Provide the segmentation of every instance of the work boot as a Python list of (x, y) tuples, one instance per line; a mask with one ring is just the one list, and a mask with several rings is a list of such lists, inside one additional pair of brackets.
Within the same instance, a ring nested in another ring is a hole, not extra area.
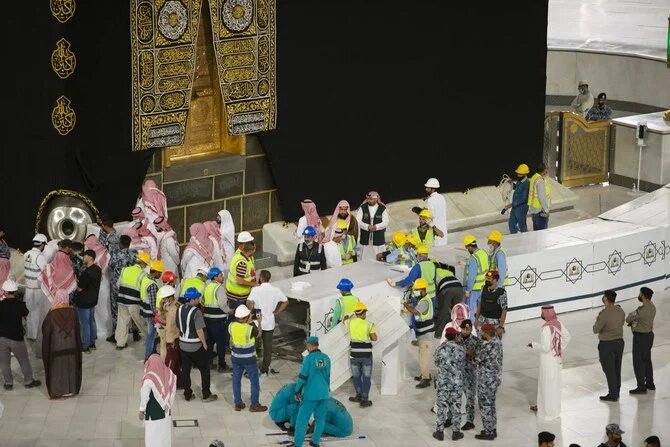
[(268, 407), (260, 404), (259, 402), (258, 404), (252, 405), (251, 406), (249, 411), (252, 412), (263, 412), (267, 411)]
[(461, 431), (466, 431), (474, 428), (475, 426), (473, 423), (468, 421), (468, 422), (461, 427)]
[(372, 406), (372, 402), (369, 400), (361, 400), (359, 405), (361, 406), (359, 407), (363, 407), (363, 408)]
[(452, 440), (455, 441), (456, 441), (463, 438), (464, 436), (464, 434), (462, 432), (458, 431), (454, 431), (452, 435)]
[(352, 402), (360, 403), (362, 399), (361, 397), (357, 395), (358, 396), (353, 396), (348, 399), (351, 403)]
[(203, 397), (203, 402), (212, 402), (217, 400), (218, 399), (218, 395), (210, 393), (207, 397)]
[(422, 379), (415, 387), (420, 389), (429, 387), (431, 384), (431, 380), (429, 379)]
[(444, 432), (440, 430), (436, 430), (438, 431), (433, 432), (432, 437), (440, 441), (443, 441), (444, 439)]
[(475, 435), (475, 439), (484, 440), (490, 440), (490, 441), (494, 440), (496, 436), (492, 433), (491, 434), (483, 433), (482, 431), (482, 433)]
[(235, 411), (240, 411), (246, 407), (245, 403), (240, 403), (242, 404), (236, 404), (235, 407)]

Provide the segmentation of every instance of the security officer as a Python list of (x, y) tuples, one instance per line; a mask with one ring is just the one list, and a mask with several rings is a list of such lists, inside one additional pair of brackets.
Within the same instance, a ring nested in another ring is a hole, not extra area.
[(132, 320), (141, 332), (145, 333), (145, 328), (146, 323), (142, 318), (140, 314), (141, 297), (140, 296), (140, 288), (142, 280), (146, 275), (145, 269), (151, 261), (149, 253), (138, 253), (136, 259), (136, 264), (130, 266), (124, 267), (121, 271), (119, 278), (119, 290), (117, 300), (118, 308), (117, 321), (117, 325), (115, 333), (116, 345), (116, 349), (120, 350), (127, 347), (128, 328), (131, 321)]
[(41, 289), (40, 279), (40, 274), (47, 264), (46, 258), (43, 253), (47, 243), (47, 239), (45, 235), (41, 234), (37, 234), (33, 237), (32, 244), (32, 248), (24, 254), (24, 267), (25, 289), (24, 300), (29, 311), (26, 323), (26, 337), (29, 341), (33, 341), (37, 339), (38, 330), (41, 330), (41, 324), (48, 311), (47, 299)]
[(468, 299), (467, 303), (471, 312), (476, 309), (485, 281), (485, 275), (489, 268), (489, 263), (488, 254), (482, 249), (478, 248), (475, 236), (471, 235), (466, 235), (463, 241), (463, 245), (470, 254), (465, 271), (465, 295)]
[(251, 401), (250, 412), (263, 412), (267, 410), (267, 407), (259, 403), (259, 394), (260, 390), (259, 379), (259, 370), (256, 357), (255, 345), (255, 341), (258, 336), (260, 327), (262, 320), (262, 316), (258, 318), (258, 327), (255, 323), (250, 323), (250, 309), (246, 306), (238, 306), (235, 310), (235, 317), (236, 321), (230, 324), (228, 328), (230, 337), (231, 349), (231, 360), (233, 368), (233, 375), (232, 382), (235, 406), (235, 411), (241, 411), (246, 406), (241, 397), (241, 379), (244, 371), (246, 372), (250, 381), (251, 389)]
[[(295, 382), (291, 382), (283, 386), (275, 395), (269, 407), (269, 415), (272, 420), (280, 429), (289, 431), (289, 434), (295, 430), (296, 417), (298, 412), (299, 404), (295, 399)], [(286, 423), (289, 423), (290, 427), (286, 427)]]
[(501, 339), (495, 336), (495, 329), (492, 324), (488, 323), (481, 326), (481, 333), (484, 341), (477, 353), (477, 389), (479, 408), (482, 420), (484, 430), (475, 436), (476, 439), (485, 440), (494, 440), (497, 436), (496, 395), (497, 391), (502, 379), (502, 354), (503, 352)]
[(184, 292), (184, 297), (179, 300), (183, 303), (177, 310), (177, 325), (179, 329), (179, 343), (184, 389), (184, 396), (186, 401), (192, 400), (194, 395), (191, 385), (190, 371), (194, 364), (200, 372), (203, 397), (203, 402), (210, 402), (218, 399), (218, 396), (210, 392), (210, 368), (207, 353), (207, 347), (204, 318), (199, 308), (201, 294), (195, 288), (191, 287)]
[(239, 306), (246, 303), (252, 287), (255, 287), (259, 285), (256, 278), (255, 261), (254, 254), (256, 250), (256, 245), (254, 241), (254, 237), (247, 231), (243, 231), (238, 234), (237, 240), (238, 242), (238, 248), (230, 261), (228, 274), (226, 278), (226, 295), (228, 299), (228, 305), (232, 313)]
[(507, 266), (506, 251), (502, 248), (501, 244), (503, 240), (503, 236), (498, 230), (493, 230), (488, 234), (489, 257), (489, 270), (497, 270), (502, 281), (500, 281), (501, 285), (503, 288), (509, 285), (508, 271)]
[(331, 396), (326, 403), (326, 414), (323, 436), (340, 437), (345, 437), (350, 436), (353, 432), (353, 421), (351, 416), (347, 410), (341, 402)]
[(218, 356), (218, 373), (226, 371), (226, 366), (225, 355), (228, 344), (228, 315), (230, 311), (227, 302), (227, 298), (225, 293), (224, 278), (222, 270), (217, 267), (211, 267), (208, 272), (208, 276), (210, 283), (205, 287), (204, 294), (204, 318), (207, 330), (208, 357), (211, 364), (212, 370), (215, 366), (213, 348), (216, 343)]
[(501, 337), (504, 333), (504, 326), (506, 319), (508, 303), (505, 289), (497, 286), (499, 278), (498, 272), (494, 270), (489, 270), (486, 274), (485, 284), (482, 290), (480, 301), (477, 305), (475, 319), (475, 324), (479, 326), (486, 323), (490, 323), (494, 325), (498, 336)]
[(301, 402), (297, 417), (294, 442), (293, 446), (302, 446), (306, 434), (309, 419), (313, 414), (316, 421), (312, 438), (308, 445), (315, 447), (319, 446), (321, 437), (324, 430), (327, 405), (329, 393), (331, 362), (330, 358), (319, 350), (319, 338), (311, 335), (307, 340), (307, 354), (303, 361), (296, 386), (295, 399)]
[(308, 274), (312, 271), (325, 270), (327, 267), (325, 253), (322, 245), (315, 241), (317, 233), (315, 228), (308, 225), (303, 232), (304, 242), (300, 242), (297, 246), (294, 261), (294, 277), (297, 276)]
[(158, 285), (156, 281), (160, 278), (164, 270), (164, 266), (163, 262), (159, 260), (151, 261), (149, 275), (142, 276), (140, 286), (140, 297), (141, 299), (140, 312), (142, 316), (146, 321), (147, 335), (145, 342), (145, 361), (155, 350), (155, 345), (157, 333), (154, 321), (154, 317), (158, 314), (155, 305), (157, 299)]
[(477, 369), (476, 356), (481, 344), (481, 339), (473, 333), (473, 326), (471, 320), (467, 319), (461, 323), (460, 342), (465, 347), (466, 359), (464, 373), (464, 390), (466, 401), (466, 423), (460, 429), (464, 431), (469, 430), (475, 427), (474, 423), (475, 415), (475, 400), (477, 388)]
[(450, 327), (445, 330), (446, 341), (437, 348), (434, 355), (436, 365), (438, 369), (437, 382), (437, 407), (436, 430), (433, 434), (433, 438), (443, 441), (444, 437), (443, 428), (453, 426), (452, 440), (456, 441), (464, 437), (460, 427), (462, 394), (464, 386), (465, 350), (464, 346), (456, 342), (457, 328)]
[(339, 290), (341, 295), (337, 300), (334, 307), (333, 314), (331, 318), (328, 330), (332, 329), (342, 321), (354, 314), (354, 306), (359, 302), (359, 298), (352, 294), (351, 291), (353, 287), (353, 283), (347, 278), (342, 278), (337, 285), (337, 289)]
[(350, 338), (350, 363), (356, 396), (350, 397), (349, 401), (354, 402), (358, 402), (361, 407), (368, 407), (373, 404), (369, 399), (369, 392), (371, 384), (372, 365), (373, 361), (372, 354), (372, 342), (378, 340), (374, 324), (366, 319), (367, 313), (367, 308), (365, 304), (361, 302), (357, 302), (354, 307), (355, 318), (347, 321)]
[(181, 293), (180, 297), (183, 297), (186, 290), (192, 287), (196, 289), (202, 296), (204, 292), (206, 285), (207, 275), (209, 271), (208, 267), (202, 266), (197, 268), (196, 272), (196, 276), (184, 279), (181, 285)]
[(593, 328), (593, 332), (598, 335), (599, 342), (598, 347), (599, 359), (608, 384), (608, 395), (600, 396), (600, 400), (605, 401), (614, 402), (618, 401), (621, 384), (621, 371), (622, 357), (624, 349), (623, 328), (626, 316), (623, 310), (620, 306), (615, 304), (617, 294), (612, 290), (605, 290), (602, 299), (604, 307), (599, 313)]
[(414, 378), (418, 383), (415, 388), (425, 388), (430, 386), (430, 358), (432, 350), (432, 342), (434, 335), (434, 311), (432, 301), (427, 295), (428, 283), (422, 278), (417, 278), (412, 286), (413, 292), (413, 297), (418, 301), (416, 307), (412, 306), (408, 301), (403, 302), (405, 309), (409, 312), (413, 314), (416, 320), (416, 334), (419, 350), (419, 357), (420, 375)]
[(628, 392), (631, 394), (646, 394), (647, 390), (655, 390), (653, 374), (653, 367), (651, 359), (651, 351), (654, 339), (653, 324), (656, 313), (656, 309), (651, 300), (654, 293), (649, 287), (642, 287), (637, 298), (643, 304), (626, 317), (626, 322), (633, 332), (633, 365), (638, 387)]
[(504, 208), (511, 209), (508, 224), (510, 234), (514, 234), (518, 232), (527, 232), (527, 217), (528, 209), (529, 181), (527, 176), (529, 173), (529, 167), (525, 164), (520, 164), (516, 170), (517, 180), (514, 184), (514, 190), (512, 199), (512, 203), (509, 204)]
[(420, 211), (419, 216), (419, 225), (413, 229), (413, 234), (418, 237), (421, 243), (429, 247), (433, 246), (435, 242), (435, 236), (444, 237), (444, 233), (441, 229), (434, 226), (432, 222), (433, 216), (430, 210), (426, 208)]

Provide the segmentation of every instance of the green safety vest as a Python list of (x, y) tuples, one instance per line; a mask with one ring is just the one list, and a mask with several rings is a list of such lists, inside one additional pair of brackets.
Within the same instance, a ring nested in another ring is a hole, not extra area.
[[(434, 232), (432, 228), (429, 228), (425, 234), (425, 238), (422, 240), (423, 244), (424, 244), (428, 246), (433, 246), (434, 242)], [(414, 235), (418, 238), (421, 239), (419, 231), (418, 232), (418, 227), (415, 227), (413, 231)]]
[(187, 278), (182, 282), (181, 287), (180, 296), (183, 297), (187, 289), (193, 287), (202, 295), (204, 294), (205, 284), (203, 280), (196, 276), (197, 277), (193, 277)]
[[(490, 269), (494, 270), (498, 270), (497, 259), (496, 261), (496, 256), (498, 252), (502, 252), (506, 260), (506, 251), (500, 246), (496, 248), (489, 258)], [(503, 287), (509, 285), (509, 277), (508, 273), (509, 269), (508, 267), (505, 273), (505, 277), (502, 282)]]
[(434, 263), (430, 260), (419, 261), (419, 265), (421, 272), (421, 277), (428, 283), (428, 287), (426, 291), (429, 299), (435, 296), (436, 284), (436, 268)]
[(229, 266), (229, 272), (226, 281), (226, 290), (229, 294), (234, 295), (236, 299), (241, 299), (247, 297), (251, 290), (250, 286), (241, 285), (236, 282), (237, 274), (237, 266), (242, 261), (246, 262), (247, 267), (244, 279), (250, 282), (255, 274), (254, 270), (255, 268), (255, 264), (253, 256), (247, 259), (238, 248), (233, 256)]
[[(485, 277), (486, 273), (489, 269), (489, 260), (488, 255), (485, 250), (479, 248), (470, 256), (475, 259), (477, 266), (477, 275), (471, 291), (481, 291), (485, 283)], [(466, 265), (465, 274), (465, 279), (466, 285), (468, 281), (469, 269)]]
[(222, 284), (212, 281), (205, 287), (203, 303), (204, 307), (204, 318), (215, 319), (223, 319), (228, 317), (220, 307), (219, 308), (218, 302), (217, 293)]
[(347, 250), (345, 250), (344, 244), (344, 240), (339, 243), (340, 254), (341, 256), (343, 266), (344, 265), (350, 264), (354, 262), (354, 258), (345, 259), (347, 253), (350, 248), (354, 248), (355, 241), (353, 235), (347, 235), (345, 240), (347, 241)]

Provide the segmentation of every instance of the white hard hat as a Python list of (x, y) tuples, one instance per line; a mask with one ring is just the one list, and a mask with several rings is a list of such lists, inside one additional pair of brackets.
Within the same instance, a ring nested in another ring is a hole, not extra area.
[(209, 267), (205, 266), (206, 265), (202, 265), (198, 267), (196, 271), (197, 274), (202, 274), (206, 276), (207, 276), (209, 271)]
[(250, 311), (246, 305), (241, 305), (236, 308), (235, 313), (235, 317), (239, 319), (247, 317), (250, 313)]
[(15, 292), (18, 290), (18, 286), (15, 281), (11, 280), (12, 279), (7, 279), (3, 284), (2, 289), (6, 292), (11, 292), (9, 293)]
[(430, 188), (439, 188), (440, 186), (439, 181), (435, 178), (429, 178), (426, 182), (424, 186)]
[(160, 287), (157, 293), (157, 298), (160, 300), (167, 297), (174, 296), (176, 292), (175, 291), (174, 287), (173, 287), (169, 285), (165, 285), (161, 287)]
[(39, 233), (35, 235), (32, 240), (33, 242), (37, 242), (40, 244), (45, 244), (48, 242), (47, 237), (43, 234)]
[(237, 242), (241, 243), (253, 241), (254, 237), (247, 231), (243, 231), (239, 233), (237, 238)]

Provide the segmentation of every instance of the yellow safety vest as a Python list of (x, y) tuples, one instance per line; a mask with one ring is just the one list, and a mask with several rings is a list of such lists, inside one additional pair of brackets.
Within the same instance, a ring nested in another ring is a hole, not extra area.
[(223, 319), (227, 317), (223, 310), (219, 307), (218, 302), (217, 293), (222, 284), (212, 281), (205, 287), (203, 303), (204, 307), (204, 318), (215, 319)]
[[(429, 228), (425, 234), (425, 237), (422, 241), (423, 244), (429, 246), (433, 246), (434, 244), (434, 232), (432, 228)], [(418, 227), (415, 227), (413, 231), (414, 235), (421, 240), (420, 234), (418, 230)]]
[(426, 334), (434, 330), (434, 310), (431, 298), (427, 294), (418, 302), (425, 301), (429, 304), (425, 313), (415, 316), (416, 322), (416, 337)]
[[(531, 177), (529, 188), (529, 192), (528, 199), (527, 203), (529, 207), (543, 209), (539, 199), (538, 195), (536, 191), (536, 184), (541, 175), (537, 173)], [(545, 193), (547, 201), (550, 206), (550, 187), (545, 177), (544, 184)]]
[[(475, 252), (471, 254), (471, 257), (475, 259), (477, 266), (477, 275), (471, 291), (481, 291), (484, 285), (485, 281), (485, 275), (489, 268), (489, 260), (488, 255), (485, 250), (478, 248)], [(466, 285), (468, 281), (469, 269), (466, 265), (465, 274), (465, 279)]]
[(349, 249), (353, 249), (355, 243), (353, 235), (347, 235), (345, 239), (347, 242), (347, 250), (345, 250), (344, 245), (344, 240), (339, 243), (340, 254), (341, 256), (343, 266), (344, 265), (350, 264), (354, 262), (354, 258), (345, 259)]
[(233, 358), (241, 359), (256, 358), (255, 347), (255, 338), (251, 336), (252, 326), (247, 323), (241, 323), (236, 321), (229, 325), (228, 331), (229, 330), (231, 345), (231, 354)]
[(126, 305), (139, 305), (141, 302), (140, 292), (142, 279), (147, 275), (140, 265), (134, 265), (123, 268), (120, 275), (119, 292), (117, 300), (118, 303)]
[(419, 261), (420, 272), (421, 270), (421, 276), (428, 284), (427, 293), (427, 297), (431, 298), (435, 296), (436, 284), (435, 280), (436, 276), (436, 268), (434, 263), (430, 260)]
[(350, 354), (351, 358), (364, 358), (372, 356), (372, 343), (370, 338), (370, 334), (374, 329), (374, 324), (363, 318), (355, 318), (349, 321), (350, 349)]
[(355, 305), (359, 302), (359, 298), (351, 294), (346, 295), (342, 295), (338, 300), (340, 307), (340, 320), (343, 320), (345, 316), (349, 316), (353, 314), (353, 310)]
[(143, 276), (141, 280), (140, 290), (141, 306), (141, 313), (145, 318), (149, 318), (153, 317), (153, 313), (151, 309), (151, 306), (148, 300), (149, 299), (147, 290), (149, 286), (153, 284), (157, 286), (157, 284), (151, 277), (147, 276)]
[(194, 277), (186, 278), (183, 282), (181, 287), (180, 296), (183, 297), (187, 289), (193, 287), (202, 295), (204, 294), (205, 286), (205, 282), (201, 279), (196, 276)]
[(246, 258), (239, 249), (235, 253), (229, 265), (229, 273), (226, 279), (226, 292), (236, 298), (234, 299), (241, 299), (246, 297), (249, 295), (251, 288), (250, 286), (241, 285), (236, 282), (237, 274), (237, 267), (240, 262), (244, 261), (246, 264), (246, 271), (244, 279), (247, 281), (251, 281), (254, 275), (255, 263), (253, 256), (249, 258)]
[[(489, 258), (490, 269), (494, 270), (498, 270), (498, 267), (496, 257), (497, 253), (500, 252), (506, 257), (506, 251), (501, 247), (503, 246), (499, 246), (498, 248), (494, 250), (494, 251)], [(503, 286), (507, 286), (509, 283), (509, 277), (508, 273), (509, 269), (508, 267), (505, 273), (505, 277), (503, 280)]]

